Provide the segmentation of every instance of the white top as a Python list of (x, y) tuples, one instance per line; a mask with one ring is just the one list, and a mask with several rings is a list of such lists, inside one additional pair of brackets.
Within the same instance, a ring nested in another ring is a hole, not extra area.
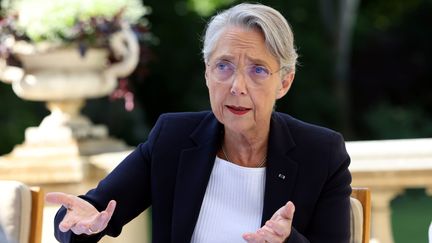
[(265, 180), (265, 168), (254, 168), (242, 167), (217, 157), (216, 156), (215, 162), (206, 191), (192, 238), (191, 243), (215, 243), (228, 242), (233, 243), (240, 242), (245, 243), (242, 237), (243, 233), (254, 232), (261, 227), (261, 223), (263, 208)]

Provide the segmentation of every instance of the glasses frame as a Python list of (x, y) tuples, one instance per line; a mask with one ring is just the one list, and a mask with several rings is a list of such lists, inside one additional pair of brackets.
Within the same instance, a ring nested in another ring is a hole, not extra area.
[[(209, 62), (205, 65), (209, 67), (211, 72), (213, 72), (213, 70), (217, 68), (217, 65), (221, 62), (227, 63), (234, 67), (234, 71), (233, 73), (230, 77), (223, 81), (218, 81), (221, 82), (226, 82), (224, 81), (229, 80), (233, 77), (234, 77), (237, 72), (238, 68), (237, 68), (238, 66), (231, 62), (227, 60), (217, 60), (213, 63)], [(262, 80), (260, 80), (260, 82), (263, 81), (270, 79), (268, 78), (286, 68), (288, 68), (288, 66), (283, 66), (274, 72), (268, 71), (268, 77), (267, 77)], [(254, 65), (249, 65), (252, 66), (261, 66), (263, 65), (252, 64)], [(263, 66), (266, 70), (267, 70), (271, 69), (264, 66)], [(256, 81), (248, 75), (255, 83)]]

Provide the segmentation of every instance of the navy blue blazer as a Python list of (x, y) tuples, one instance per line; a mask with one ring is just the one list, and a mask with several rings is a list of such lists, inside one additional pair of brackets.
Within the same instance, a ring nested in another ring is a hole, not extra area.
[[(152, 207), (152, 241), (158, 243), (172, 242), (177, 243), (190, 242), (198, 217), (215, 158), (223, 137), (223, 126), (217, 120), (211, 111), (193, 113), (177, 113), (161, 115), (151, 132), (147, 141), (141, 144), (104, 179), (96, 187), (81, 197), (90, 202), (99, 210), (103, 210), (111, 199), (117, 200), (117, 207), (106, 229), (98, 234), (90, 236), (77, 236), (70, 232), (64, 233), (58, 230), (58, 226), (67, 211), (62, 207), (58, 212), (55, 219), (55, 235), (60, 242), (97, 242), (103, 235), (118, 236), (123, 226), (150, 206)], [(267, 157), (266, 178), (262, 224), (290, 199), (296, 207), (291, 235), (286, 242), (323, 242), (340, 243), (349, 241), (350, 233), (350, 209), (351, 177), (348, 167), (350, 160), (345, 148), (344, 141), (340, 134), (328, 129), (305, 123), (285, 114), (273, 112), (271, 121)]]

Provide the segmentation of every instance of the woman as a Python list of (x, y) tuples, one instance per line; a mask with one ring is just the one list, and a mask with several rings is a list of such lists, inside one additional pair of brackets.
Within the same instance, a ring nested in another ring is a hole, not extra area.
[(118, 236), (123, 225), (152, 205), (152, 242), (349, 242), (349, 201), (351, 176), (348, 170), (349, 160), (341, 135), (330, 130), (305, 123), (285, 114), (272, 111), (276, 100), (282, 98), (289, 90), (294, 78), (297, 55), (294, 47), (292, 31), (283, 16), (272, 8), (257, 4), (239, 4), (211, 18), (205, 34), (203, 52), (206, 67), (205, 76), (211, 103), (212, 112), (164, 114), (160, 117), (145, 143), (141, 144), (111, 173), (94, 189), (79, 198), (61, 193), (51, 193), (46, 196), (48, 201), (64, 205), (56, 215), (56, 238), (62, 242), (95, 242), (105, 235)]

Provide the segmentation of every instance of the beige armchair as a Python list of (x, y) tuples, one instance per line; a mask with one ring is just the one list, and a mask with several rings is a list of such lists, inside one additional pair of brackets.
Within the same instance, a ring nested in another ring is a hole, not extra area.
[(30, 187), (20, 182), (0, 180), (0, 190), (1, 194), (0, 207), (0, 243), (40, 243), (42, 234), (42, 222), (44, 199), (43, 191), (37, 187)]
[(370, 235), (371, 211), (371, 201), (370, 190), (367, 188), (352, 188), (352, 192), (350, 200), (351, 202), (351, 238), (350, 243), (369, 243)]

